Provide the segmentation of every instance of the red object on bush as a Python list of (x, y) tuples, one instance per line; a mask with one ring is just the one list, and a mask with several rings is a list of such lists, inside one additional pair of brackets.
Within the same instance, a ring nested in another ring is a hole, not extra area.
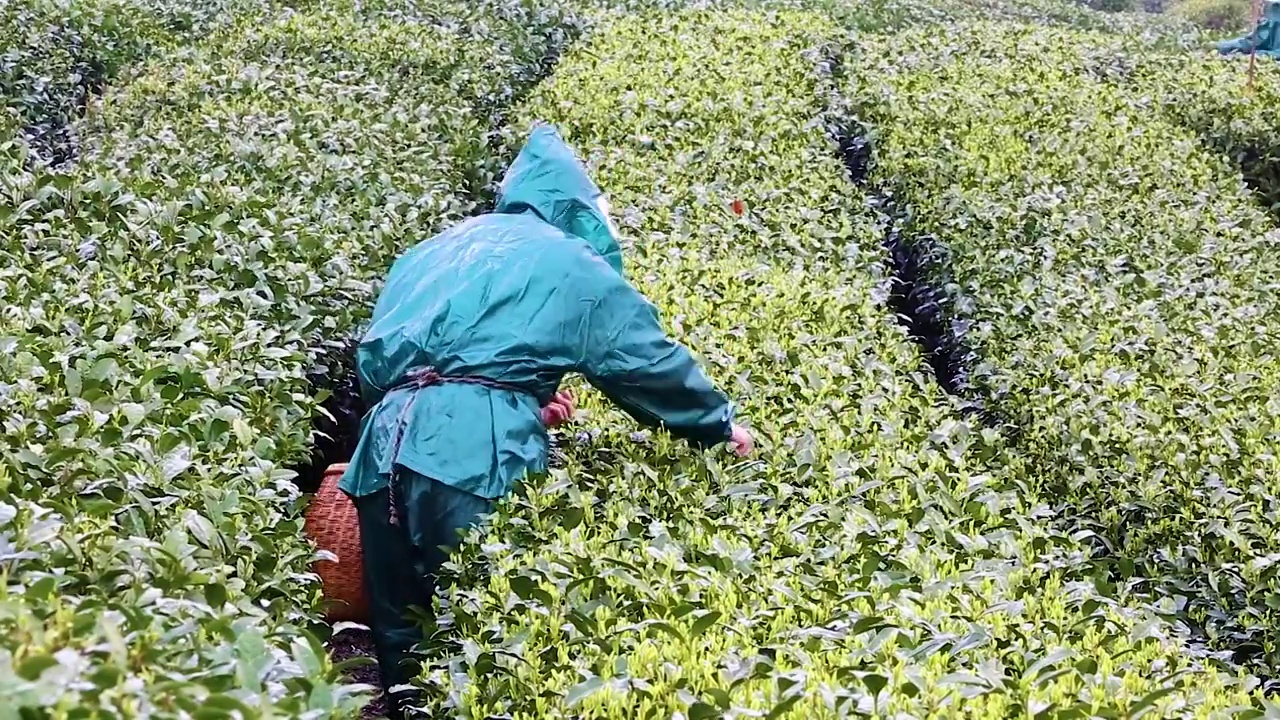
[(732, 209), (735, 214), (739, 216), (743, 215), (745, 211), (745, 203), (740, 199), (736, 199), (732, 201)]
[(305, 529), (319, 550), (326, 550), (337, 556), (338, 561), (316, 560), (313, 567), (321, 579), (323, 593), (327, 608), (326, 618), (331, 622), (349, 621), (367, 624), (369, 616), (369, 603), (364, 589), (361, 544), (356, 508), (351, 499), (337, 487), (348, 464), (334, 464), (327, 469), (319, 489), (305, 513)]

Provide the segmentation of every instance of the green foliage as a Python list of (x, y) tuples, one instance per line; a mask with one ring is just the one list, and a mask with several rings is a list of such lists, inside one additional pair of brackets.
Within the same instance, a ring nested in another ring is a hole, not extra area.
[(936, 236), (950, 251), (954, 302), (971, 342), (987, 359), (979, 375), (988, 393), (1021, 424), (1023, 447), (1039, 467), (1036, 488), (1060, 504), (1058, 514), (1068, 526), (1096, 535), (1100, 561), (1114, 580), (1154, 593), (1167, 612), (1192, 621), (1215, 646), (1271, 667), (1279, 660), (1273, 560), (1280, 544), (1275, 525), (1280, 368), (1275, 280), (1280, 275), (1272, 224), (1228, 162), (1203, 148), (1192, 133), (1168, 122), (1149, 96), (1129, 91), (1118, 80), (1138, 77), (1133, 59), (1106, 49), (1104, 40), (1033, 29), (978, 25), (956, 35), (945, 50), (915, 51), (913, 43), (870, 43), (858, 54), (850, 94), (876, 134), (873, 181), (911, 209), (904, 221), (908, 234)]
[(1241, 172), (1261, 203), (1276, 217), (1280, 217), (1280, 124), (1277, 120), (1277, 110), (1280, 106), (1280, 63), (1260, 62), (1254, 67), (1255, 79), (1252, 89), (1248, 84), (1247, 57), (1227, 59), (1204, 55), (1159, 54), (1138, 56), (1137, 71), (1125, 87), (1128, 92), (1150, 98), (1160, 106), (1171, 120), (1193, 131), (1208, 148), (1224, 156)]
[(933, 25), (936, 32), (947, 33), (949, 24), (979, 18), (1076, 29), (1102, 31), (1174, 41), (1195, 33), (1195, 26), (1178, 16), (1118, 11), (1135, 9), (1128, 0), (1100, 0), (1101, 6), (1074, 0), (930, 0), (911, 2), (904, 0), (871, 0), (867, 2), (848, 2), (844, 0), (806, 0), (798, 2), (769, 4), (794, 5), (811, 10), (819, 10), (846, 25), (870, 32), (892, 32), (923, 25)]
[[(589, 393), (585, 432), (566, 442), (566, 468), (531, 482), (456, 554), (427, 676), (434, 711), (465, 717), (842, 716), (849, 714), (978, 717), (1247, 717), (1266, 705), (1198, 639), (1274, 664), (1276, 619), (1277, 321), (1273, 222), (1255, 200), (1277, 203), (1274, 68), (1262, 68), (1256, 93), (1239, 93), (1241, 64), (1174, 52), (1200, 40), (1184, 20), (1095, 11), (1064, 0), (682, 2), (678, 0), (221, 0), (14, 0), (0, 10), (0, 445), (0, 716), (350, 717), (362, 702), (317, 646), (319, 597), (288, 466), (306, 456), (318, 397), (306, 379), (363, 321), (385, 267), (405, 247), (486, 206), (498, 174), (532, 120), (553, 120), (585, 154), (617, 210), (633, 277), (742, 405), (763, 440), (757, 463), (695, 454), (659, 434), (632, 434), (623, 415)], [(980, 387), (1023, 425), (1019, 435), (973, 425), (925, 373), (919, 352), (893, 317), (882, 237), (893, 223), (946, 244), (956, 318), (986, 359)], [(850, 183), (827, 129), (853, 118), (873, 126), (875, 155), (869, 192)], [(975, 16), (1040, 26), (956, 25)], [(525, 96), (584, 32), (553, 77)], [(910, 211), (886, 218), (883, 195)]]
[(1209, 30), (1243, 33), (1247, 31), (1252, 17), (1253, 2), (1249, 0), (1182, 0), (1171, 8), (1171, 12)]
[(7, 117), (0, 127), (0, 141), (18, 137), (35, 150), (35, 159), (58, 164), (76, 155), (78, 143), (71, 126), (107, 82), (157, 49), (168, 48), (209, 32), (230, 20), (233, 12), (243, 14), (259, 9), (253, 0), (224, 0), (191, 4), (177, 0), (13, 0), (0, 7), (0, 102)]
[[(759, 463), (696, 454), (661, 435), (630, 435), (626, 418), (592, 393), (582, 402), (595, 433), (567, 441), (565, 468), (531, 482), (467, 539), (446, 572), (442, 625), (430, 643), (429, 708), (436, 717), (842, 717), (850, 714), (985, 717), (1043, 714), (1129, 716), (1151, 708), (1161, 716), (1219, 716), (1248, 701), (1247, 688), (1212, 670), (1178, 628), (1092, 577), (1082, 538), (1059, 533), (1031, 490), (1034, 472), (998, 432), (971, 426), (920, 370), (920, 356), (887, 309), (879, 220), (847, 180), (824, 128), (824, 99), (834, 88), (820, 69), (840, 48), (841, 32), (814, 15), (720, 12), (627, 18), (602, 30), (568, 56), (521, 110), (522, 120), (553, 120), (581, 150), (611, 198), (628, 241), (628, 268), (680, 337), (704, 354), (711, 370), (740, 400), (764, 442)], [(735, 197), (746, 202), (743, 218), (729, 212)]]
[(318, 616), (319, 592), (301, 526), (300, 499), (284, 468), (305, 455), (315, 402), (304, 376), (326, 341), (350, 334), (369, 310), (374, 283), (396, 251), (471, 211), (494, 166), (488, 146), (494, 112), (535, 78), (542, 59), (564, 34), (554, 14), (540, 27), (515, 3), (501, 16), (493, 3), (486, 21), (466, 28), (325, 9), (245, 19), (240, 25), (146, 68), (133, 83), (108, 93), (83, 129), (93, 142), (75, 166), (57, 170), (15, 163), (0, 170), (0, 291), (6, 310), (0, 321), (0, 443), (9, 449), (0, 460), (0, 702), (6, 710), (54, 713), (91, 706), (110, 716), (176, 717), (238, 708), (243, 716), (350, 716), (359, 702), (304, 631)]
[(10, 133), (24, 128), (30, 142), (60, 161), (73, 151), (70, 138), (65, 137), (67, 126), (81, 111), (93, 93), (99, 92), (107, 79), (123, 65), (141, 55), (155, 29), (146, 27), (146, 18), (117, 2), (87, 3), (65, 6), (41, 0), (22, 0), (0, 6), (0, 51), (0, 99), (13, 128), (0, 137), (11, 138)]
[(1092, 0), (1087, 4), (1091, 7), (1102, 12), (1131, 12), (1138, 9), (1136, 0)]

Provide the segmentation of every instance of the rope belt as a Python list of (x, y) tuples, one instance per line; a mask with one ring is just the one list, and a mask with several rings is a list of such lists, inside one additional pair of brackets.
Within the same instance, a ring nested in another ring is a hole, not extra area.
[[(419, 389), (447, 384), (468, 384), (529, 395), (533, 395), (529, 390), (507, 383), (480, 376), (455, 375), (444, 375), (431, 365), (412, 369), (406, 373), (405, 378), (388, 390), (387, 394), (399, 390), (408, 388)], [(411, 394), (398, 416), (396, 431), (393, 439), (391, 464), (392, 474), (389, 486), (389, 518), (392, 525), (400, 525), (395, 496), (399, 465), (398, 461), (401, 445), (408, 420), (409, 414), (418, 396), (416, 392)]]

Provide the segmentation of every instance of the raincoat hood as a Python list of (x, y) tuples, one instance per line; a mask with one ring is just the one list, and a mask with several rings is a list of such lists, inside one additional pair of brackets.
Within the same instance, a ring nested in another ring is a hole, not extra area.
[(590, 178), (584, 166), (555, 129), (548, 125), (537, 125), (508, 170), (501, 184), (495, 209), (496, 213), (515, 214), (530, 212), (564, 232), (583, 239), (619, 274), (623, 273), (622, 255), (617, 231), (608, 215), (608, 204), (602, 192)]

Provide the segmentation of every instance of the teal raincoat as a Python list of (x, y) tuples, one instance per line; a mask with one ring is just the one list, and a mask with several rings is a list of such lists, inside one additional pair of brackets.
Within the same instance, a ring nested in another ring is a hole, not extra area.
[[(625, 280), (616, 230), (602, 207), (602, 194), (568, 146), (550, 126), (537, 127), (504, 178), (494, 212), (472, 218), (412, 248), (393, 265), (356, 356), (359, 381), (369, 407), (355, 454), (339, 486), (357, 498), (383, 489), (397, 465), (486, 499), (502, 498), (524, 474), (546, 470), (549, 439), (540, 419), (540, 407), (550, 401), (566, 373), (579, 373), (640, 423), (663, 427), (701, 448), (729, 440), (734, 411), (729, 399), (712, 385), (688, 350), (666, 336), (655, 308)], [(427, 387), (400, 386), (412, 370), (428, 367), (436, 369), (447, 382)], [(465, 376), (500, 382), (501, 388), (446, 380)]]

